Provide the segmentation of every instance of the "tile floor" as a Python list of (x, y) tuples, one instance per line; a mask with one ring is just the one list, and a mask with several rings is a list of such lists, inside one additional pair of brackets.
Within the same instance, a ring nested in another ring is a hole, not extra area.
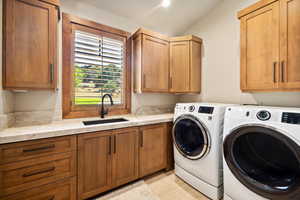
[(138, 181), (120, 188), (103, 196), (99, 197), (93, 200), (210, 200), (174, 175), (173, 171), (166, 173), (159, 173), (140, 181)]
[(176, 176), (173, 172), (168, 172), (170, 173), (163, 173), (155, 175), (146, 179), (145, 182), (156, 196), (158, 196), (160, 200), (209, 200), (209, 199), (193, 188), (189, 185), (184, 182)]

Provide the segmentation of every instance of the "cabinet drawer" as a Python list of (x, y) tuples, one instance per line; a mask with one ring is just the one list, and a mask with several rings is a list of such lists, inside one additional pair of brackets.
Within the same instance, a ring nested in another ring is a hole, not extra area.
[(3, 197), (5, 198), (0, 198), (0, 200), (25, 200), (23, 199), (30, 200), (76, 200), (76, 178), (74, 177), (75, 178), (67, 179), (39, 187), (29, 190), (22, 192), (9, 196)]
[(37, 157), (49, 155), (57, 153), (68, 152), (74, 150), (76, 150), (76, 136), (69, 136), (65, 137), (62, 137), (46, 139), (24, 142), (14, 143), (10, 144), (0, 145), (0, 164), (1, 164), (29, 159), (35, 158)]
[(2, 165), (0, 167), (0, 178), (1, 176), (0, 185), (0, 196), (4, 196), (45, 184), (64, 178), (74, 176), (76, 173), (76, 151), (71, 152), (58, 154), (42, 157), (33, 160), (29, 160)]

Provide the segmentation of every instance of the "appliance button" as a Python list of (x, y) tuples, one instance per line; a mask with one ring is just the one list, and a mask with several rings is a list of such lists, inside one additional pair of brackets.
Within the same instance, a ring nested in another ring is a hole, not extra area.
[(189, 106), (189, 111), (192, 112), (195, 110), (195, 106)]
[(270, 119), (271, 117), (271, 113), (267, 111), (259, 111), (257, 114), (257, 118), (262, 121), (266, 121)]

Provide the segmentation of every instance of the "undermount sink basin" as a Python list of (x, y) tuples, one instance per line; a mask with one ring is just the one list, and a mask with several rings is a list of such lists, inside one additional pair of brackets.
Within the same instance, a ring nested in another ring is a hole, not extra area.
[(92, 125), (105, 124), (112, 123), (125, 122), (129, 120), (122, 118), (116, 118), (114, 119), (99, 120), (89, 121), (83, 121), (83, 123), (85, 126)]

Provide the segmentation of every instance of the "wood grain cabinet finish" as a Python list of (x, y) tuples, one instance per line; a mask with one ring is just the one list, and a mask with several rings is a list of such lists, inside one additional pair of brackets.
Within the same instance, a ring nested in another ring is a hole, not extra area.
[(127, 129), (120, 129), (112, 131), (92, 133), (80, 135), (78, 138), (79, 155), (78, 170), (78, 190), (80, 199), (85, 199), (134, 180), (138, 178), (138, 128), (129, 128)]
[(160, 124), (158, 125), (153, 125), (142, 127), (141, 126), (140, 133), (140, 140), (139, 163), (139, 176), (142, 177), (148, 175), (166, 168), (168, 163), (167, 159), (167, 149), (168, 151), (167, 142), (167, 124)]
[(77, 151), (76, 136), (66, 136), (64, 137), (60, 137), (45, 139), (36, 140), (24, 142), (13, 143), (4, 145), (0, 145), (0, 164), (2, 164), (30, 159), (34, 159), (43, 156), (48, 156), (54, 154), (72, 151)]
[(279, 82), (279, 88), (288, 89), (292, 89), (300, 90), (300, 30), (300, 0), (281, 0), (280, 3), (281, 10), (280, 23), (281, 27), (280, 28), (281, 41), (280, 48), (280, 76), (281, 78)]
[(132, 37), (132, 41), (133, 49), (132, 53), (134, 73), (134, 91), (138, 93), (148, 92), (181, 93), (201, 93), (201, 50), (202, 40), (196, 36), (190, 35), (179, 37), (169, 37), (144, 29), (139, 29)]
[(112, 174), (114, 187), (119, 186), (134, 180), (138, 178), (138, 146), (139, 148), (138, 140), (139, 142), (138, 128), (130, 128), (126, 129), (115, 130), (113, 133), (114, 140), (113, 149), (113, 169)]
[(135, 75), (134, 84), (134, 90), (139, 93), (144, 92), (169, 92), (169, 41), (167, 37), (160, 34), (156, 33), (143, 29), (139, 29), (132, 37), (133, 45), (133, 53), (132, 55), (133, 59), (134, 71)]
[(53, 200), (76, 200), (76, 178), (74, 177), (69, 179), (65, 179), (35, 188), (25, 191), (17, 193), (7, 197), (1, 198), (0, 199), (1, 200)]
[[(22, 199), (21, 196), (28, 197), (27, 199), (42, 199), (48, 197), (59, 199), (76, 199), (76, 192), (73, 194), (69, 193), (77, 190), (73, 179), (76, 180), (77, 170), (77, 149), (76, 136), (67, 136), (63, 137), (60, 137), (23, 142), (0, 145), (0, 199)], [(51, 185), (56, 182), (61, 182), (63, 179), (66, 186), (62, 186), (64, 192), (70, 192), (63, 194)], [(38, 194), (38, 191), (44, 191), (44, 194)], [(45, 191), (47, 187), (50, 191)]]
[(87, 198), (108, 190), (112, 188), (112, 155), (113, 151), (112, 146), (112, 133), (109, 131), (105, 132), (99, 132), (79, 135), (78, 138), (78, 199), (85, 199)]
[(44, 2), (58, 6), (60, 6), (60, 0), (38, 0)]
[(5, 196), (9, 195), (35, 187), (38, 187), (64, 178), (76, 176), (76, 152), (74, 151), (60, 154), (56, 154), (49, 156), (42, 157), (34, 160), (28, 160), (15, 163), (11, 163), (0, 166), (0, 175), (1, 179), (0, 186), (0, 196)]
[(19, 200), (23, 199), (36, 200), (64, 200), (87, 199), (94, 196), (158, 171), (165, 169), (168, 170), (172, 169), (174, 164), (172, 150), (171, 123), (163, 123), (152, 125), (144, 126), (81, 134), (77, 136), (68, 136), (37, 140), (0, 145), (0, 200)]
[(241, 21), (241, 90), (250, 92), (261, 91), (293, 91), (300, 90), (300, 40), (298, 36), (300, 33), (300, 0), (263, 0), (239, 12), (238, 15)]
[[(57, 51), (56, 47), (57, 37), (57, 30), (58, 12), (56, 4), (58, 2), (53, 0), (42, 1), (36, 0), (4, 0), (4, 33), (3, 72), (3, 87), (6, 89), (55, 89), (56, 85), (57, 59)], [(48, 2), (52, 2), (54, 4), (46, 3)]]
[(202, 41), (200, 38), (190, 35), (189, 36), (177, 37), (170, 38), (170, 91), (174, 93), (201, 93), (201, 49)]

